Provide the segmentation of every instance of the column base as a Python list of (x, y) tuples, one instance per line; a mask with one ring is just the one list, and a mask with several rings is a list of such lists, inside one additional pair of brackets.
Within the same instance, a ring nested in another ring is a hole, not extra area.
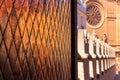
[(89, 54), (85, 53), (77, 53), (79, 54), (81, 58), (85, 59), (88, 58)]
[(102, 55), (103, 58), (105, 58), (105, 55)]
[(103, 57), (99, 54), (97, 54), (98, 59), (99, 58), (101, 58)]
[(92, 58), (96, 58), (98, 56), (94, 54), (90, 54), (90, 55)]

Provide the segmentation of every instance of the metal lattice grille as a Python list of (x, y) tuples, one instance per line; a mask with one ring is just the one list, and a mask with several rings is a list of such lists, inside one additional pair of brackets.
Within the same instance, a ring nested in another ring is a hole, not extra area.
[(71, 15), (70, 0), (0, 0), (0, 80), (71, 80)]

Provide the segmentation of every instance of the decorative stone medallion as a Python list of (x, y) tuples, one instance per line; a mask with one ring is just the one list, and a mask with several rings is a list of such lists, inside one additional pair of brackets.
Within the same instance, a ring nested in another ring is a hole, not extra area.
[(104, 18), (104, 11), (102, 5), (96, 2), (88, 2), (87, 5), (87, 25), (92, 28), (98, 28), (103, 24)]

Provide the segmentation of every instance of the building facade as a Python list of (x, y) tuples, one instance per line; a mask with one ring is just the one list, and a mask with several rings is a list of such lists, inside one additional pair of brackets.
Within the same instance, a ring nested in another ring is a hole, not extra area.
[(103, 0), (86, 0), (87, 10), (87, 31), (90, 33), (95, 32), (97, 36), (101, 39), (103, 39), (103, 35), (104, 33), (107, 37), (108, 41), (109, 44), (114, 46), (114, 44), (115, 46), (117, 42), (115, 41), (117, 40), (116, 37), (117, 37), (116, 34), (116, 27), (117, 29), (116, 22), (116, 6), (115, 8), (116, 4), (115, 6), (116, 2), (115, 1)]
[(117, 65), (119, 65), (120, 49), (120, 26), (119, 28), (120, 24), (120, 1), (118, 0), (83, 0), (86, 2), (87, 16), (87, 32), (91, 34), (94, 32), (97, 36), (99, 39), (104, 40), (106, 40), (103, 38), (106, 38), (107, 41), (106, 42), (110, 45), (116, 49), (116, 57), (117, 55), (116, 59)]
[(85, 29), (86, 27), (86, 4), (82, 1), (84, 0), (78, 0), (77, 3), (77, 22), (78, 20), (77, 25), (78, 29)]

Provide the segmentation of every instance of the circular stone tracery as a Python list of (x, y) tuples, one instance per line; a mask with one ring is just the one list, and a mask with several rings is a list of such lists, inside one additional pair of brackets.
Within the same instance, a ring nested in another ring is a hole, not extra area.
[(98, 7), (94, 5), (91, 5), (87, 7), (87, 20), (89, 24), (94, 26), (98, 24), (101, 20), (101, 14)]
[(91, 28), (97, 28), (101, 27), (102, 23), (103, 25), (104, 19), (104, 8), (101, 3), (92, 1), (88, 2), (87, 3), (87, 8), (86, 6), (87, 12), (87, 26)]

